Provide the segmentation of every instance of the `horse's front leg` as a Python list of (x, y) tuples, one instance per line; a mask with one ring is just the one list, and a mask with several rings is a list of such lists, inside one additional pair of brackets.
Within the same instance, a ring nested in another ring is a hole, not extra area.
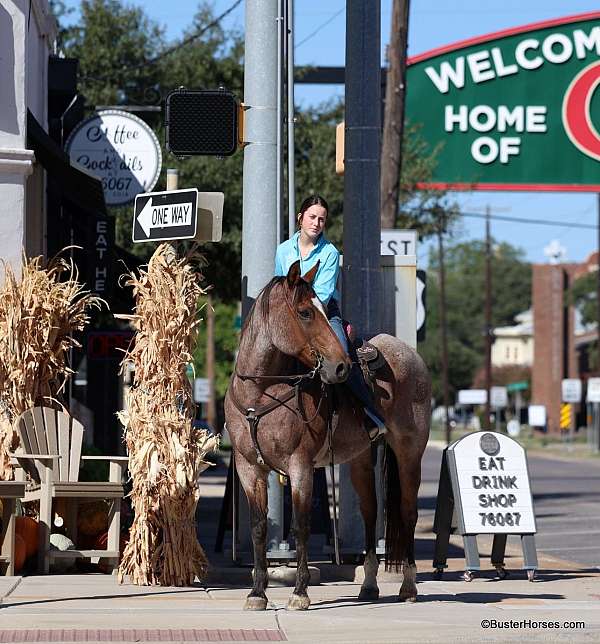
[(267, 605), (265, 590), (268, 584), (268, 577), (266, 551), (267, 527), (267, 509), (268, 505), (267, 492), (267, 479), (268, 473), (258, 466), (251, 464), (236, 451), (235, 458), (236, 468), (242, 485), (248, 500), (254, 556), (254, 581), (252, 591), (248, 594), (243, 610), (265, 610)]
[(376, 534), (377, 504), (374, 469), (372, 458), (371, 448), (363, 452), (351, 462), (350, 467), (351, 482), (359, 498), (360, 508), (364, 523), (365, 533), (365, 543), (364, 578), (359, 595), (359, 600), (372, 601), (379, 599), (379, 590), (377, 582), (377, 577), (379, 562), (376, 552)]
[(287, 606), (288, 610), (306, 610), (310, 605), (307, 589), (310, 578), (307, 553), (310, 530), (311, 508), (312, 503), (313, 467), (309, 462), (297, 468), (290, 468), (290, 478), (292, 497), (294, 528), (297, 556), (297, 572), (296, 585), (293, 593), (290, 597)]

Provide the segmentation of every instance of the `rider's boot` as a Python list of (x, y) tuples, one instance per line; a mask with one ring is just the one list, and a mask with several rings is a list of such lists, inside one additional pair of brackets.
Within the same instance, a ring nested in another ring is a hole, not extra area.
[(369, 436), (370, 440), (374, 440), (379, 436), (387, 432), (385, 422), (375, 407), (372, 391), (365, 382), (359, 366), (354, 362), (346, 383), (350, 390), (363, 406), (365, 414), (365, 428)]

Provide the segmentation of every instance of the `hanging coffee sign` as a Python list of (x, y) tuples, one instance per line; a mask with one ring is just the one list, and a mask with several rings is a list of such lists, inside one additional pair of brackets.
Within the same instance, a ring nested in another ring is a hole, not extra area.
[(100, 110), (93, 116), (80, 123), (72, 132), (66, 143), (65, 149), (71, 160), (84, 168), (102, 182), (106, 203), (110, 206), (117, 206), (132, 203), (138, 194), (151, 191), (158, 179), (161, 170), (162, 160), (160, 144), (152, 129), (141, 119), (129, 113), (118, 110)]

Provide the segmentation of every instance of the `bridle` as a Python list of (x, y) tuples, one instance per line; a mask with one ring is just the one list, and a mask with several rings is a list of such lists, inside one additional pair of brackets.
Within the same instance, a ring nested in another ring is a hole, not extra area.
[[(229, 394), (234, 405), (244, 416), (249, 425), (250, 433), (258, 463), (266, 466), (275, 471), (283, 477), (287, 477), (286, 473), (270, 463), (265, 459), (259, 446), (257, 433), (259, 421), (271, 412), (280, 407), (284, 407), (291, 411), (300, 419), (303, 424), (308, 425), (316, 419), (320, 412), (321, 406), (326, 396), (327, 391), (325, 383), (321, 384), (320, 396), (315, 413), (311, 418), (307, 419), (301, 402), (301, 392), (303, 384), (314, 380), (322, 367), (323, 357), (315, 351), (316, 363), (312, 370), (304, 374), (286, 375), (241, 374), (235, 369), (234, 376), (240, 380), (257, 380), (266, 379), (289, 383), (291, 388), (286, 394), (279, 398), (266, 392), (261, 395), (271, 398), (271, 401), (259, 407), (255, 406), (244, 407), (235, 394), (232, 386), (229, 390)], [(295, 408), (287, 404), (295, 397)]]

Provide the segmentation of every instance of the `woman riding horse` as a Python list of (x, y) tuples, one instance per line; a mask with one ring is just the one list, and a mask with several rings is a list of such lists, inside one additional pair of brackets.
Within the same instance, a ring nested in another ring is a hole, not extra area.
[[(312, 283), (313, 289), (324, 308), (330, 323), (344, 350), (348, 353), (348, 343), (339, 306), (339, 295), (336, 288), (339, 274), (339, 252), (333, 244), (327, 240), (324, 234), (329, 208), (325, 199), (318, 195), (311, 195), (304, 200), (297, 216), (299, 229), (290, 239), (280, 244), (277, 249), (275, 261), (275, 276), (285, 276), (294, 262), (299, 261), (302, 275), (319, 263), (318, 269)], [(385, 431), (385, 423), (375, 407), (371, 391), (365, 383), (360, 368), (355, 360), (346, 383), (350, 390), (362, 405), (365, 413), (366, 428), (372, 441)]]
[[(379, 563), (375, 553), (377, 502), (369, 436), (364, 430), (364, 414), (352, 396), (336, 396), (336, 423), (330, 422), (331, 401), (327, 385), (345, 382), (351, 369), (350, 358), (327, 317), (314, 283), (321, 265), (317, 262), (302, 276), (301, 263), (311, 259), (311, 252), (329, 250), (333, 276), (337, 270), (337, 255), (316, 232), (324, 226), (324, 205), (306, 207), (300, 229), (310, 208), (321, 206), (314, 213), (318, 221), (310, 231), (314, 244), (303, 257), (297, 235), (299, 259), (293, 262), (284, 276), (276, 276), (262, 289), (243, 325), (236, 363), (225, 399), (225, 420), (232, 444), (236, 469), (248, 500), (254, 555), (254, 584), (244, 607), (249, 610), (265, 610), (267, 605), (267, 480), (271, 470), (283, 472), (290, 480), (297, 559), (297, 583), (288, 603), (288, 609), (303, 610), (311, 605), (307, 592), (309, 579), (307, 549), (309, 535), (314, 467), (349, 462), (351, 480), (359, 498), (365, 529), (365, 577), (358, 598), (372, 601), (379, 596), (376, 577)], [(388, 431), (384, 435), (388, 451), (386, 458), (386, 565), (402, 565), (404, 576), (398, 599), (413, 602), (417, 597), (414, 543), (421, 461), (429, 433), (431, 385), (427, 369), (416, 351), (397, 338), (382, 333), (371, 340), (385, 361), (375, 375), (375, 406)], [(285, 260), (285, 244), (279, 251), (281, 266)], [(329, 258), (322, 254), (326, 267)]]

